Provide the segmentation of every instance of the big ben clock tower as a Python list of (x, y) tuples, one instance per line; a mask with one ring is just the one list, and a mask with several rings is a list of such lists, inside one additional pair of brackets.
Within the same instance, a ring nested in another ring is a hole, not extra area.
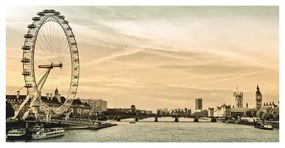
[(259, 109), (261, 108), (262, 104), (262, 95), (260, 91), (259, 87), (257, 84), (256, 97), (255, 95), (256, 101), (256, 108)]

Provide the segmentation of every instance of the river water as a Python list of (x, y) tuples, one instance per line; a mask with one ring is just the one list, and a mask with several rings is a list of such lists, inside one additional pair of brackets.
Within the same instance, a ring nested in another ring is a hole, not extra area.
[(179, 122), (173, 122), (175, 118), (161, 118), (157, 119), (162, 122), (153, 122), (155, 118), (149, 118), (135, 123), (134, 125), (129, 123), (130, 120), (123, 120), (120, 122), (116, 122), (118, 126), (102, 129), (96, 131), (88, 130), (72, 130), (66, 131), (65, 135), (62, 137), (47, 139), (36, 141), (31, 142), (279, 142), (279, 129), (269, 130), (265, 130), (257, 129), (252, 126), (233, 124), (228, 124), (219, 122), (215, 123), (212, 123), (208, 121), (193, 122), (193, 119), (185, 118), (179, 118)]

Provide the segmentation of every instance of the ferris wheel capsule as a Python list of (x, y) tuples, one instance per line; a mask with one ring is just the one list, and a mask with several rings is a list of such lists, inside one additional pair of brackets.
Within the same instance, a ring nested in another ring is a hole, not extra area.
[(58, 16), (59, 14), (60, 16), (60, 12), (55, 12), (54, 15)]
[(29, 38), (27, 39), (33, 38), (33, 35), (31, 34), (26, 34), (25, 33), (24, 38)]
[(32, 48), (29, 46), (22, 46), (22, 49), (25, 50), (30, 50)]
[(30, 61), (30, 59), (26, 58), (24, 58), (20, 61), (23, 63), (29, 63)]
[(26, 88), (30, 88), (33, 87), (32, 84), (26, 84), (25, 86)]
[(23, 70), (22, 75), (30, 75), (30, 72), (28, 71), (24, 71)]
[(57, 16), (61, 19), (65, 19), (65, 16), (61, 15)]
[(35, 21), (39, 21), (40, 19), (40, 17), (33, 17), (32, 20)]
[(41, 16), (45, 16), (45, 13), (43, 12), (38, 12), (37, 15)]
[(53, 9), (50, 9), (49, 11), (50, 13), (54, 13), (57, 12)]
[(44, 9), (43, 11), (44, 13), (48, 13), (49, 10), (48, 9)]
[(36, 28), (36, 25), (34, 24), (29, 24), (27, 27), (27, 28), (32, 29)]

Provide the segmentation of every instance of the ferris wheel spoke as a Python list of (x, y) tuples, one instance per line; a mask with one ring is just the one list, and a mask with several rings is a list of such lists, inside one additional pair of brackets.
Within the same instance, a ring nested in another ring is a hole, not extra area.
[(54, 51), (53, 47), (52, 40), (51, 25), (49, 24), (52, 22), (49, 22), (45, 25), (47, 25), (46, 28), (47, 33), (46, 31), (47, 42), (49, 46), (49, 50), (48, 51), (50, 55), (53, 55), (53, 49)]
[(50, 55), (47, 51), (46, 49), (47, 45), (46, 42), (42, 41), (43, 40), (40, 36), (38, 44), (40, 49), (42, 50), (39, 50), (39, 52), (43, 57), (47, 56), (51, 56)]
[(49, 41), (49, 42), (51, 46), (50, 45), (50, 50), (49, 50), (52, 56), (54, 53), (54, 47), (52, 43), (53, 43), (53, 39), (52, 26), (52, 22), (49, 22), (47, 27), (48, 29), (48, 35), (49, 39), (48, 37)]
[(62, 31), (59, 33), (61, 34), (61, 38), (59, 38), (59, 41), (60, 45), (59, 43), (58, 53), (60, 53), (61, 52), (63, 47), (67, 45), (65, 44), (69, 45), (68, 44), (67, 42), (62, 42), (66, 40), (65, 33), (66, 32)]
[(41, 42), (37, 42), (37, 44), (41, 50), (35, 52), (38, 52), (41, 56), (42, 57), (46, 56), (44, 55), (46, 54), (42, 52), (43, 48)]
[(42, 32), (41, 30), (40, 33), (41, 37), (40, 35), (41, 38), (40, 38), (42, 42), (44, 45), (44, 50), (43, 51), (48, 55), (47, 51), (46, 50), (48, 47), (49, 49), (49, 43), (48, 45), (47, 39), (45, 33), (46, 35), (46, 30), (45, 26), (42, 26), (41, 28)]
[(58, 34), (56, 43), (57, 43), (56, 53), (60, 53), (59, 52), (61, 48), (61, 44), (64, 42), (62, 42), (62, 38), (64, 38), (65, 37), (62, 30), (59, 29), (59, 26), (57, 29), (57, 34)]
[(70, 51), (67, 49), (69, 49), (69, 45), (67, 43), (63, 49), (62, 48), (63, 52), (62, 52), (65, 56), (65, 54), (69, 54)]
[(67, 56), (65, 54), (69, 51), (68, 48), (68, 44), (66, 44), (65, 48), (60, 50), (63, 52), (59, 52), (59, 50), (56, 54), (60, 55), (58, 57), (60, 61), (65, 60), (63, 59)]
[[(46, 43), (47, 47), (46, 45), (46, 49), (48, 49), (51, 50), (51, 46), (49, 42), (48, 37), (46, 37), (46, 35), (43, 30), (44, 43)], [(51, 55), (50, 52), (46, 52), (50, 55), (49, 56)], [(49, 50), (47, 50), (47, 51), (48, 51)]]
[[(54, 29), (52, 29), (53, 31), (52, 41), (54, 46), (54, 54), (58, 53), (56, 52), (58, 47), (56, 43), (56, 38), (57, 38), (56, 34), (57, 34), (56, 30), (56, 26), (54, 24), (52, 28)], [(54, 21), (53, 23), (55, 23)]]
[(39, 50), (44, 52), (41, 53), (45, 53), (43, 54), (47, 56), (48, 55), (47, 52), (46, 52), (44, 47), (48, 47), (47, 46), (46, 42), (44, 42), (41, 36), (42, 33), (40, 32), (38, 36), (37, 45), (39, 45), (39, 47), (43, 50)]
[(60, 40), (59, 42), (59, 40), (61, 36), (61, 29), (60, 31), (58, 26), (56, 29), (56, 34), (58, 35), (56, 39), (56, 44), (58, 49), (59, 47)]
[[(41, 49), (38, 53), (42, 54), (43, 57), (43, 52), (44, 48), (43, 47), (42, 42), (38, 42), (37, 44), (40, 48)], [(39, 39), (40, 39), (40, 38), (39, 37)], [(44, 54), (45, 54), (45, 53), (44, 52)]]
[(63, 38), (62, 30), (60, 30), (58, 29), (59, 27), (57, 29), (58, 38), (57, 36), (57, 44), (56, 48), (57, 46), (55, 54), (56, 53), (58, 53), (58, 51), (61, 47), (60, 48), (61, 44), (62, 43), (64, 43), (59, 40), (62, 38)]
[(68, 74), (66, 70), (63, 70), (61, 71), (63, 74), (70, 75), (69, 72)]
[[(55, 51), (56, 54), (59, 48), (59, 43), (58, 38), (59, 40), (60, 36), (55, 36), (55, 42), (54, 40), (55, 49), (56, 53)], [(58, 28), (55, 28), (55, 32), (57, 32), (54, 34), (59, 34), (59, 32)]]
[[(66, 60), (65, 58), (67, 57), (63, 56), (60, 56), (60, 57), (59, 61), (64, 64), (68, 64), (66, 63), (70, 64), (70, 60)], [(64, 62), (67, 61), (69, 62)]]
[(57, 50), (61, 50), (63, 48), (61, 47), (65, 45), (63, 45), (64, 43), (65, 38), (64, 40), (63, 36), (60, 40), (59, 49)]

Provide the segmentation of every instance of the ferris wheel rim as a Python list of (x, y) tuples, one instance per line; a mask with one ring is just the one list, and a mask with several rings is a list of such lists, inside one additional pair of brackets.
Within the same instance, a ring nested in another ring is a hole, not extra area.
[(69, 87), (67, 96), (67, 99), (74, 99), (77, 93), (78, 86), (79, 82), (79, 74), (80, 70), (79, 61), (79, 56), (76, 39), (71, 28), (63, 15), (59, 15), (61, 13), (51, 9), (47, 9), (40, 12), (38, 12), (38, 16), (32, 18), (33, 22), (27, 26), (29, 28), (27, 34), (24, 35), (25, 40), (23, 48), (23, 57), (21, 61), (23, 64), (23, 70), (22, 75), (24, 75), (25, 85), (29, 94), (40, 95), (39, 88), (38, 90), (37, 80), (35, 76), (35, 56), (37, 38), (42, 27), (46, 22), (53, 21), (59, 25), (64, 32), (68, 45), (68, 49), (70, 53), (71, 75)]

